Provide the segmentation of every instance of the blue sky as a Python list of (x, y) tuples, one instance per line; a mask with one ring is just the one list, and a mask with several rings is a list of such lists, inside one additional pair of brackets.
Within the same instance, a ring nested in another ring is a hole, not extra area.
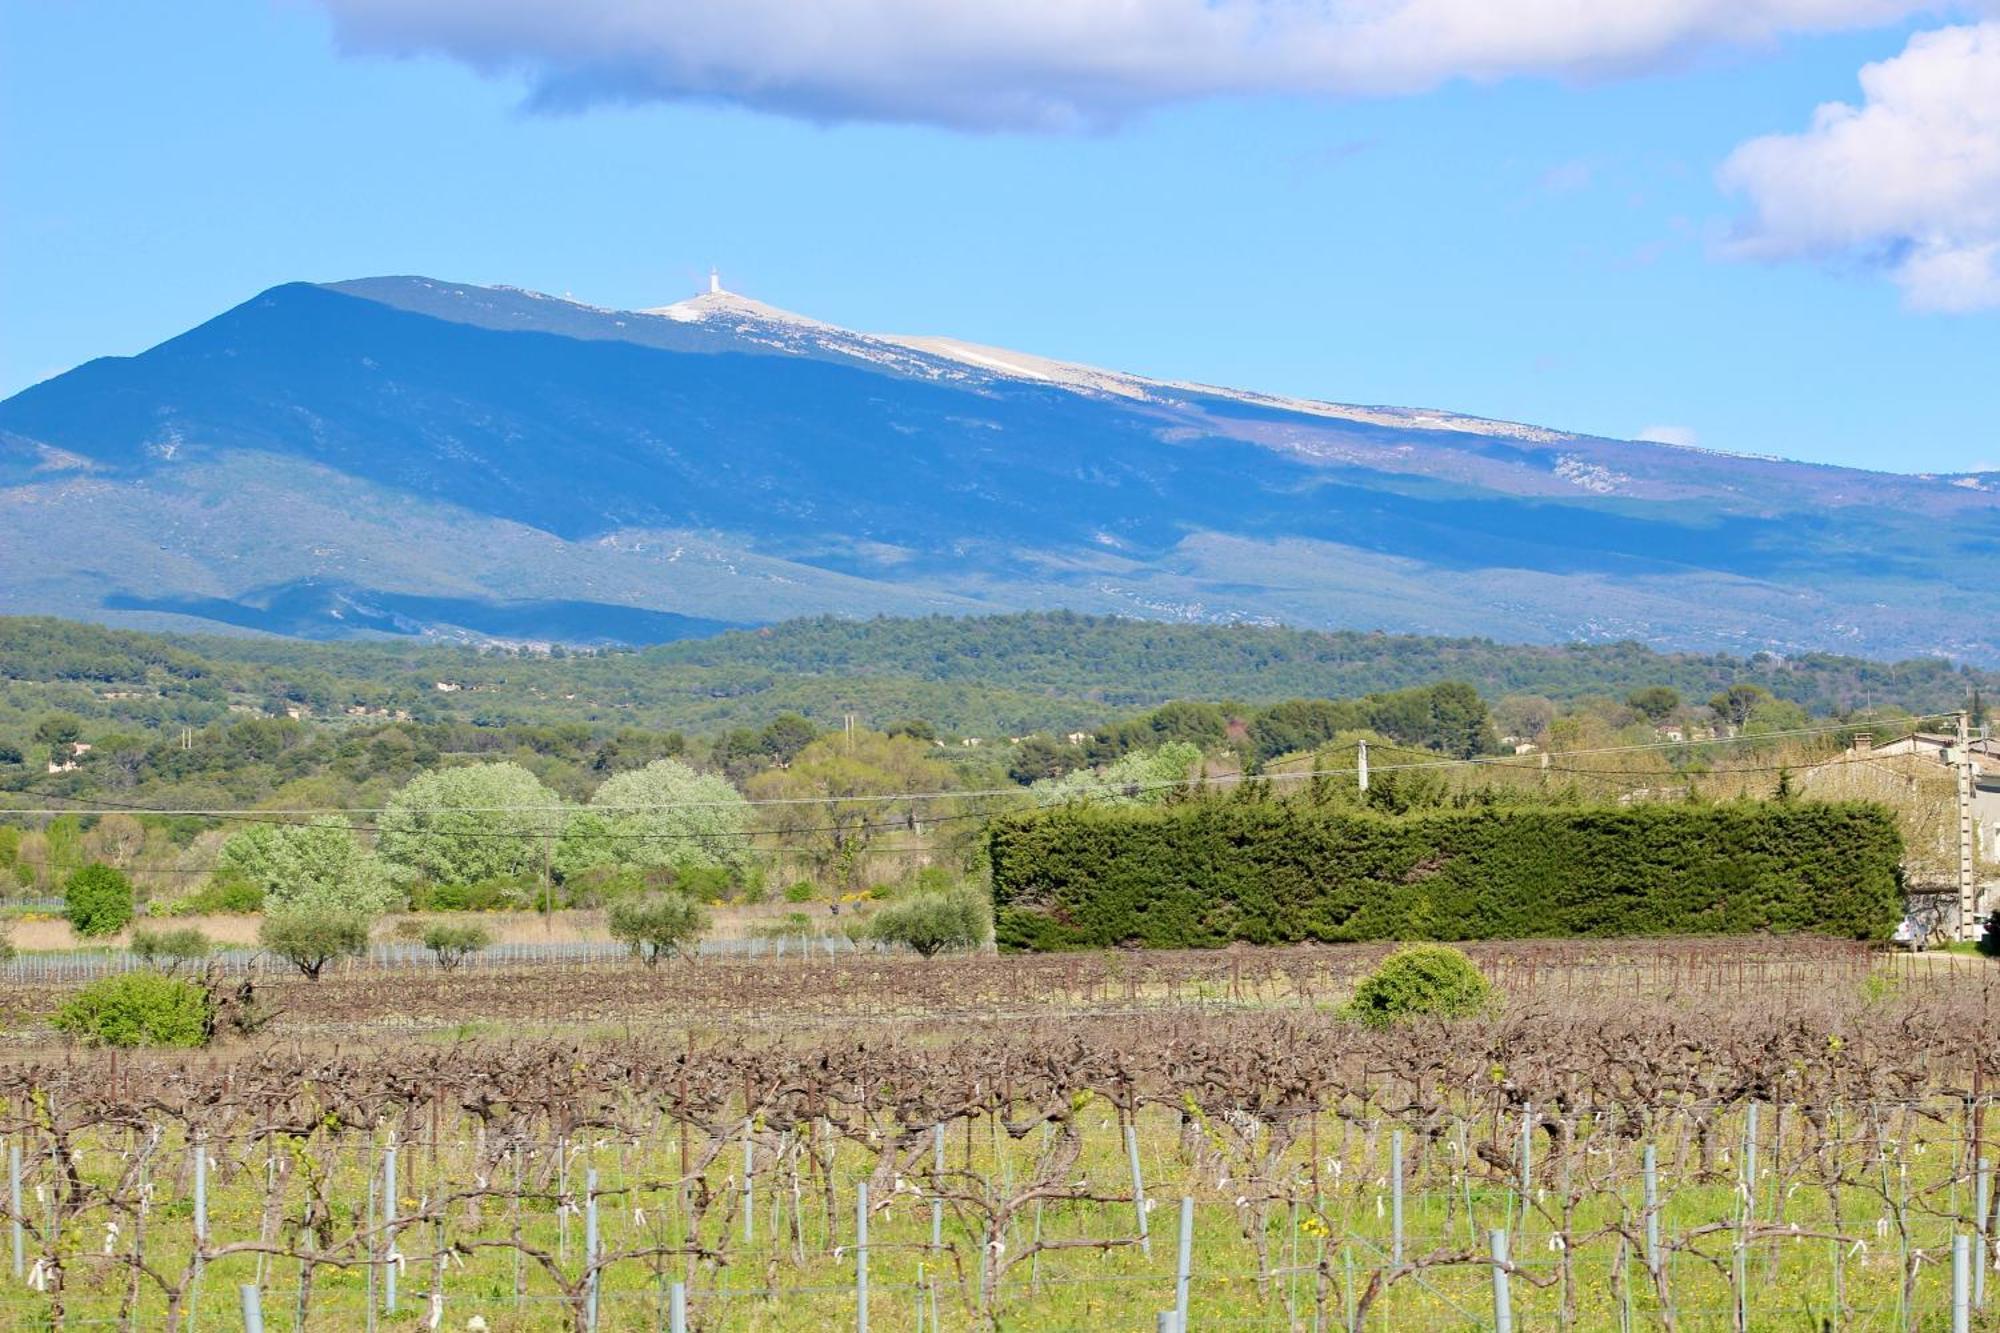
[[(690, 293), (712, 261), (733, 290), (864, 330), (945, 334), (1140, 372), (1356, 402), (1426, 405), (1625, 437), (1668, 426), (1705, 446), (1904, 471), (2000, 466), (2000, 309), (1987, 297), (2000, 205), (1984, 175), (1946, 190), (1925, 175), (1912, 200), (1868, 179), (1869, 154), (1910, 161), (1905, 135), (1932, 132), (1921, 107), (1862, 120), (1883, 133), (1857, 147), (1839, 124), (1809, 136), (1819, 103), (1862, 103), (1861, 67), (1899, 58), (1916, 33), (1974, 33), (1958, 50), (1917, 52), (1978, 76), (2000, 29), (1963, 16), (1831, 22), (1809, 31), (1691, 38), (1660, 51), (1478, 65), (1478, 83), (1389, 54), (1363, 72), (1254, 53), (1220, 71), (1170, 51), (1109, 97), (1105, 78), (1030, 48), (963, 97), (950, 79), (916, 93), (894, 62), (927, 53), (853, 46), (785, 58), (822, 61), (773, 98), (754, 33), (728, 52), (748, 73), (698, 86), (681, 66), (578, 67), (543, 34), (470, 32), (445, 0), (411, 0), (435, 25), (407, 33), (366, 0), (206, 0), (201, 4), (0, 2), (0, 394), (101, 354), (132, 354), (279, 282), (400, 273), (537, 288), (617, 307), (659, 304)], [(1736, 158), (1726, 190), (1717, 175), (1747, 141), (1791, 137)], [(1943, 82), (1913, 60), (1900, 67), (1919, 91)]]

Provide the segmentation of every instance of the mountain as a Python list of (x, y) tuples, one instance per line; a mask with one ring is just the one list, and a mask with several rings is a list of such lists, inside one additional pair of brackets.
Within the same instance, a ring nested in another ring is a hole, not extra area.
[(1535, 642), (1626, 640), (1706, 650), (1946, 655), (2000, 662), (2000, 477), (1901, 476), (1609, 439), (1442, 412), (1309, 401), (1103, 371), (946, 338), (859, 334), (720, 290), (647, 311), (608, 310), (520, 290), (399, 277), (277, 287), (139, 356), (92, 361), (0, 402), (0, 612), (55, 613), (141, 627), (250, 629), (316, 637), (422, 634), (470, 638), (656, 642), (807, 614), (947, 614), (1056, 607), (1166, 619), (1357, 627)]

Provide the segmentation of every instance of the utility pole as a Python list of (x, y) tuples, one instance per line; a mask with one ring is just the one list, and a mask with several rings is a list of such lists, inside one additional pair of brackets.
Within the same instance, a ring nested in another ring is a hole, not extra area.
[(541, 904), (546, 934), (553, 935), (553, 921), (552, 857), (554, 838), (553, 832), (541, 838), (542, 848), (541, 885)]
[(1358, 742), (1358, 790), (1365, 793), (1369, 787), (1369, 773), (1368, 750), (1367, 742), (1364, 738)]
[(1958, 894), (1959, 898), (1958, 940), (1975, 941), (1979, 936), (1979, 926), (1975, 919), (1977, 890), (1974, 880), (1973, 799), (1973, 757), (1970, 748), (1969, 712), (1962, 710), (1956, 714), (1957, 750), (1956, 767), (1959, 832)]

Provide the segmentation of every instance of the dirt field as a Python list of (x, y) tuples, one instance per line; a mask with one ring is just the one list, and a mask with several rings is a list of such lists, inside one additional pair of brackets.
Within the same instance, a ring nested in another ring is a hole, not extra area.
[[(133, 929), (170, 929), (194, 927), (222, 946), (255, 946), (261, 918), (257, 915), (219, 914), (178, 917), (142, 917), (115, 936), (94, 940), (79, 939), (67, 921), (58, 917), (16, 920), (10, 935), (17, 950), (48, 951), (95, 947), (126, 947)], [(487, 928), (497, 944), (607, 940), (604, 911), (562, 910), (545, 916), (531, 912), (451, 913), (398, 913), (376, 923), (375, 938), (389, 940), (403, 920), (475, 922)], [(816, 926), (825, 927), (838, 924), (825, 902), (799, 905), (781, 903), (713, 907), (709, 938), (729, 939), (746, 937), (760, 924), (780, 920), (790, 913), (804, 912)]]

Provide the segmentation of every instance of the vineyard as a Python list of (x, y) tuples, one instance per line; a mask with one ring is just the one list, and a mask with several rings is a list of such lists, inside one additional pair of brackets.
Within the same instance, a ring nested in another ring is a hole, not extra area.
[[(1184, 1328), (1950, 1328), (1955, 1275), (1970, 1307), (1984, 1300), (1993, 1189), (1987, 1108), (2000, 1027), (1983, 967), (1881, 969), (1855, 946), (1769, 942), (1495, 945), (1472, 951), (1508, 997), (1489, 1017), (1375, 1030), (1340, 1018), (1336, 1001), (1380, 951), (1364, 948), (925, 962), (896, 958), (533, 970), (445, 980), (358, 976), (278, 991), (280, 1018), (263, 1040), (195, 1055), (93, 1053), (25, 1043), (0, 1071), (0, 1132), (7, 1146), (0, 1320), (6, 1327), (242, 1328), (247, 1285), (264, 1327), (553, 1329), (1140, 1328), (1178, 1307)], [(444, 1000), (507, 1021), (508, 1036), (453, 1037)], [(19, 989), (4, 996), (16, 1016), (42, 1001)]]

